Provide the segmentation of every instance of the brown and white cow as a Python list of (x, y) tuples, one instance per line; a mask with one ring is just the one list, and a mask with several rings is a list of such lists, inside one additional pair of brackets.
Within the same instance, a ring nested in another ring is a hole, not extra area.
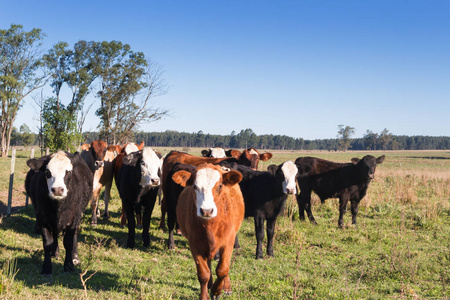
[[(165, 228), (165, 215), (167, 210), (165, 197), (167, 193), (165, 189), (165, 184), (166, 176), (177, 162), (184, 164), (196, 166), (203, 163), (219, 164), (221, 161), (235, 162), (242, 165), (248, 166), (255, 170), (257, 169), (260, 160), (265, 161), (269, 160), (273, 155), (270, 153), (259, 154), (254, 148), (250, 148), (241, 152), (238, 150), (231, 150), (232, 157), (215, 158), (211, 157), (200, 157), (177, 151), (172, 151), (168, 154), (166, 156), (164, 160), (163, 169), (162, 185), (163, 199), (161, 205), (161, 215), (160, 228)], [(174, 246), (169, 244), (169, 249)], [(171, 203), (175, 203), (177, 201), (170, 201)], [(169, 230), (169, 236), (170, 234), (170, 228)]]
[(88, 150), (81, 151), (81, 156), (87, 164), (93, 175), (93, 195), (91, 203), (92, 215), (91, 224), (95, 226), (97, 223), (97, 218), (99, 215), (98, 203), (100, 194), (102, 188), (105, 187), (105, 196), (104, 200), (105, 204), (105, 210), (103, 214), (103, 218), (107, 219), (109, 215), (108, 209), (108, 205), (111, 198), (110, 193), (113, 177), (113, 161), (115, 157), (114, 149), (108, 149), (108, 145), (105, 141), (97, 140), (90, 143)]
[[(178, 200), (177, 211), (177, 220), (183, 235), (187, 238), (197, 269), (197, 275), (201, 288), (200, 299), (208, 299), (208, 287), (211, 288), (211, 296), (218, 299), (223, 291), (231, 294), (231, 283), (229, 275), (230, 265), (236, 234), (244, 218), (244, 202), (238, 183), (242, 180), (242, 175), (236, 171), (225, 172), (220, 166), (209, 164), (201, 164), (194, 173), (182, 170), (175, 173), (172, 177), (175, 182), (185, 187)], [(211, 262), (217, 252), (221, 254), (216, 270), (217, 277), (213, 285)]]

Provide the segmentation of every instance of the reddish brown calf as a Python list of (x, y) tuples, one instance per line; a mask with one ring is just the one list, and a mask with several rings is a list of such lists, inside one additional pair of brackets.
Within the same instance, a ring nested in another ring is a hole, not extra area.
[[(172, 177), (175, 182), (185, 187), (178, 200), (177, 211), (177, 220), (183, 234), (187, 239), (197, 267), (197, 274), (201, 287), (200, 299), (208, 299), (208, 288), (211, 288), (211, 294), (212, 298), (218, 298), (223, 290), (227, 293), (231, 293), (231, 283), (229, 275), (230, 263), (236, 234), (243, 220), (245, 208), (242, 194), (238, 184), (242, 179), (242, 175), (236, 171), (225, 172), (218, 166), (210, 164), (201, 164), (193, 174), (184, 170), (176, 172)], [(216, 270), (217, 277), (213, 285), (211, 262), (218, 251), (221, 255)]]

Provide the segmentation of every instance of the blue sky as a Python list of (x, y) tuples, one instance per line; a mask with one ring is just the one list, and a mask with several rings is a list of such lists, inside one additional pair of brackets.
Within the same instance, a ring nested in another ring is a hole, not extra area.
[[(340, 124), (355, 127), (355, 137), (361, 137), (369, 130), (379, 133), (385, 128), (395, 135), (413, 135), (450, 136), (450, 1), (383, 0), (327, 1), (202, 0), (184, 1), (39, 1), (3, 0), (0, 11), (0, 28), (7, 29), (12, 24), (22, 24), (26, 31), (40, 27), (46, 35), (43, 48), (48, 49), (60, 40), (72, 45), (79, 40), (110, 41), (115, 40), (130, 44), (132, 50), (144, 52), (147, 58), (158, 63), (164, 71), (165, 82), (170, 88), (166, 95), (153, 99), (153, 106), (170, 110), (170, 116), (160, 121), (142, 125), (143, 131), (160, 131), (171, 130), (217, 134), (228, 134), (250, 128), (257, 134), (278, 134), (307, 139), (335, 138)], [(16, 127), (26, 122), (34, 130), (37, 126), (32, 102), (29, 98), (17, 116)], [(92, 110), (84, 129), (94, 130), (99, 122)], [(87, 98), (87, 103), (95, 102), (95, 98)]]

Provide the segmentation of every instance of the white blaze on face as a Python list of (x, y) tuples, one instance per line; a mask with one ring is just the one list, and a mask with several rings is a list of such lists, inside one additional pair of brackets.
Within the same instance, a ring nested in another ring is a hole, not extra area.
[(68, 189), (64, 181), (65, 176), (67, 172), (72, 172), (73, 168), (72, 164), (70, 160), (64, 152), (58, 152), (52, 156), (46, 168), (46, 172), (47, 184), (49, 192), (49, 196), (54, 199), (60, 200), (65, 198), (67, 195)]
[(158, 186), (160, 183), (160, 172), (162, 164), (162, 161), (152, 149), (148, 147), (144, 147), (142, 154), (142, 161), (140, 166), (141, 168), (141, 180), (140, 185), (144, 187), (147, 186)]
[(283, 165), (281, 169), (284, 175), (283, 188), (283, 192), (287, 194), (296, 194), (296, 177), (298, 170), (295, 164), (291, 161), (286, 161)]
[[(196, 178), (194, 183), (196, 199), (197, 212), (197, 216), (205, 218), (212, 218), (217, 216), (217, 207), (215, 203), (213, 193), (213, 189), (216, 184), (220, 179), (221, 175), (219, 171), (208, 168), (204, 168), (197, 171)], [(205, 212), (207, 212), (206, 217)]]
[(127, 154), (127, 155), (133, 152), (135, 152), (139, 151), (139, 150), (136, 144), (135, 143), (131, 143), (127, 145), (124, 150), (125, 154)]
[(225, 150), (222, 148), (210, 148), (211, 152), (211, 155), (210, 156), (214, 158), (222, 158), (226, 157)]
[(256, 149), (251, 148), (249, 152), (251, 155), (260, 155), (254, 150)]

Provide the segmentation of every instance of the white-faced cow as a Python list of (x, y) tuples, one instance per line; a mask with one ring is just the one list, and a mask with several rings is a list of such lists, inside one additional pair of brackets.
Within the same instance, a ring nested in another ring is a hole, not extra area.
[(353, 158), (351, 163), (338, 163), (322, 159), (311, 157), (298, 157), (295, 162), (299, 170), (298, 183), (301, 191), (297, 198), (300, 219), (305, 219), (304, 213), (305, 209), (309, 219), (312, 223), (316, 223), (311, 211), (311, 192), (314, 191), (319, 197), (322, 203), (329, 198), (339, 198), (339, 213), (338, 227), (343, 228), (343, 217), (346, 211), (348, 202), (351, 201), (352, 222), (355, 226), (359, 203), (365, 195), (369, 185), (374, 176), (376, 165), (381, 163), (386, 159), (384, 155), (377, 158), (367, 154), (363, 159)]
[(228, 157), (237, 157), (241, 154), (239, 150), (233, 150), (231, 149), (227, 151), (224, 148), (220, 147), (211, 147), (211, 148), (206, 150), (206, 149), (201, 151), (202, 156), (205, 157), (221, 158)]
[(126, 214), (128, 223), (128, 234), (127, 247), (134, 248), (135, 242), (135, 229), (136, 225), (135, 218), (135, 212), (139, 212), (143, 209), (142, 223), (143, 227), (142, 237), (144, 246), (148, 246), (150, 242), (149, 229), (151, 216), (156, 200), (160, 183), (162, 160), (155, 151), (148, 147), (146, 147), (141, 151), (130, 153), (122, 157), (122, 164), (116, 178), (116, 183), (122, 202), (122, 206)]
[(92, 174), (87, 166), (78, 153), (72, 154), (57, 152), (58, 153), (35, 159), (30, 159), (26, 162), (30, 169), (26, 176), (25, 185), (26, 191), (31, 199), (36, 215), (36, 220), (42, 236), (44, 251), (44, 261), (41, 274), (52, 275), (52, 268), (51, 257), (56, 255), (58, 248), (58, 235), (63, 232), (63, 242), (66, 252), (64, 264), (64, 271), (74, 271), (74, 265), (79, 263), (77, 248), (77, 239), (83, 212), (92, 196), (93, 184)]
[[(225, 293), (231, 293), (231, 283), (229, 275), (230, 263), (236, 234), (242, 223), (245, 209), (242, 194), (237, 183), (242, 179), (242, 175), (236, 171), (224, 172), (220, 166), (209, 164), (201, 164), (194, 173), (181, 170), (172, 175), (174, 182), (186, 187), (179, 196), (177, 208), (177, 220), (183, 235), (187, 238), (197, 269), (197, 276), (201, 286), (201, 292), (200, 299), (208, 299), (208, 287), (211, 288), (211, 297), (217, 300), (224, 289)], [(217, 252), (221, 253), (216, 270), (217, 277), (213, 285), (211, 262)]]
[[(221, 165), (229, 167), (238, 171), (243, 175), (243, 179), (239, 184), (244, 198), (245, 206), (245, 217), (254, 217), (256, 241), (257, 239), (256, 258), (263, 258), (262, 244), (264, 237), (264, 221), (266, 221), (267, 241), (267, 255), (273, 256), (273, 240), (277, 218), (284, 208), (288, 195), (296, 195), (296, 178), (298, 171), (296, 165), (291, 161), (287, 161), (279, 165), (270, 165), (267, 171), (256, 171), (246, 166), (235, 164), (221, 163)], [(237, 240), (235, 246), (239, 248)]]

